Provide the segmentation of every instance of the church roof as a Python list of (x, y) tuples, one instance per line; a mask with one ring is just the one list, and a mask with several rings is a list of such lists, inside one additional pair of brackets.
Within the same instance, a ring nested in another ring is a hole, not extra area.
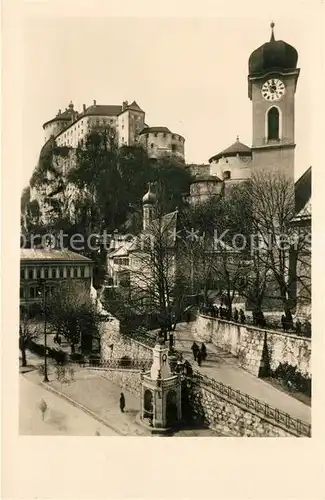
[(237, 140), (227, 148), (209, 159), (209, 162), (215, 161), (223, 157), (230, 157), (237, 156), (238, 153), (241, 156), (250, 156), (252, 155), (251, 148), (250, 148), (246, 145), (240, 142), (238, 137), (237, 135)]
[(252, 52), (249, 59), (249, 75), (255, 75), (264, 74), (273, 70), (284, 70), (295, 69), (297, 66), (298, 54), (296, 49), (287, 43), (281, 40), (275, 40), (273, 28), (275, 23), (271, 23), (272, 32), (270, 41), (265, 43)]
[(165, 240), (164, 243), (170, 248), (174, 247), (176, 243), (177, 232), (178, 216), (178, 211), (176, 211), (166, 214), (159, 219), (156, 219), (152, 221), (147, 229), (142, 231), (137, 237), (133, 239), (129, 248), (129, 252), (141, 252), (142, 245), (146, 241), (146, 237), (152, 235), (154, 236), (159, 231), (162, 236)]

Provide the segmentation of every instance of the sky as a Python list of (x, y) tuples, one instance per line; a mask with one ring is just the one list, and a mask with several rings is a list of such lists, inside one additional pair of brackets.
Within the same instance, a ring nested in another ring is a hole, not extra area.
[(146, 123), (152, 126), (163, 125), (185, 137), (186, 163), (208, 163), (208, 159), (234, 142), (238, 134), (241, 142), (251, 145), (252, 133), (252, 106), (248, 96), (247, 76), (248, 72), (248, 58), (252, 51), (270, 39), (270, 22), (275, 21), (275, 38), (284, 40), (294, 46), (299, 53), (298, 66), (301, 70), (296, 93), (296, 179), (313, 163), (312, 127), (318, 101), (315, 96), (319, 67), (319, 38), (317, 30), (311, 30), (312, 18), (308, 19), (307, 11), (294, 18), (265, 15), (260, 18), (249, 17), (167, 18), (54, 17), (25, 17), (23, 36), (24, 54), (23, 119), (23, 148), (22, 187), (26, 185), (36, 164), (44, 138), (42, 124), (56, 115), (59, 109), (64, 110), (72, 99), (76, 110), (82, 111), (82, 104), (91, 105), (95, 99), (98, 104), (121, 104), (123, 100), (136, 101), (146, 113)]

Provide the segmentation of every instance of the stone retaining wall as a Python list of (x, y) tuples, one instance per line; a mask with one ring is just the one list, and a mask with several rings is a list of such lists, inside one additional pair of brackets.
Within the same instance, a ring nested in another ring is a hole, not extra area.
[(248, 411), (238, 403), (235, 404), (206, 389), (195, 384), (188, 391), (189, 402), (192, 409), (194, 420), (204, 424), (223, 435), (236, 437), (240, 436), (255, 437), (292, 437), (296, 435), (276, 425), (270, 421), (259, 416), (252, 411)]
[(93, 373), (109, 380), (113, 383), (119, 386), (134, 395), (140, 397), (141, 393), (141, 381), (140, 374), (139, 370), (115, 369), (117, 368), (111, 369), (108, 368), (102, 369), (101, 368), (95, 369), (92, 368), (89, 372)]
[(278, 366), (285, 363), (295, 367), (305, 378), (311, 378), (311, 339), (277, 331), (259, 329), (259, 328), (248, 325), (244, 325), (203, 315), (198, 315), (197, 319), (191, 328), (197, 340), (205, 342), (211, 342), (216, 346), (229, 352), (238, 357), (241, 361), (243, 368), (257, 376), (258, 376), (260, 368), (263, 363), (262, 358), (267, 358), (271, 370), (275, 371)]
[(118, 320), (114, 320), (101, 325), (101, 357), (102, 361), (108, 361), (108, 360), (121, 358), (127, 356), (131, 358), (144, 359), (152, 359), (152, 348), (146, 345), (127, 337), (127, 335), (120, 334), (120, 326)]

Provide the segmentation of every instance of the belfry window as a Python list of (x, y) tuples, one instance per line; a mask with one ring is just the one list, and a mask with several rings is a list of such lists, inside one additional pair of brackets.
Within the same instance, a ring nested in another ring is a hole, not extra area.
[(279, 121), (280, 119), (279, 112), (278, 108), (274, 107), (273, 107), (268, 110), (267, 124), (267, 139), (270, 140), (279, 140)]

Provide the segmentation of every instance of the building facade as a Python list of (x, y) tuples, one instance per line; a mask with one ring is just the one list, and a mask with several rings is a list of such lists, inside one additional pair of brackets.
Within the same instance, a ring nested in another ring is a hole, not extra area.
[(150, 158), (157, 159), (161, 157), (172, 156), (183, 162), (185, 161), (185, 156), (184, 149), (185, 139), (178, 134), (173, 133), (166, 127), (146, 127), (140, 132), (139, 141), (141, 145), (145, 148)]
[(63, 113), (60, 109), (55, 117), (43, 124), (45, 144), (53, 136), (57, 145), (61, 147), (67, 146), (74, 149), (83, 142), (89, 133), (94, 130), (107, 131), (112, 139), (120, 146), (132, 146), (141, 144), (148, 152), (150, 157), (158, 157), (166, 153), (184, 159), (184, 147), (185, 139), (178, 134), (172, 132), (166, 127), (149, 127), (145, 122), (145, 113), (134, 100), (130, 105), (127, 100), (120, 105), (98, 105), (95, 99), (90, 107), (83, 105), (83, 112), (75, 111), (72, 101)]
[(84, 293), (90, 296), (92, 285), (92, 276), (93, 262), (88, 258), (79, 254), (67, 250), (37, 249), (20, 249), (20, 306), (26, 309), (35, 304), (41, 304), (43, 299), (43, 287), (44, 285), (48, 295), (52, 295), (62, 287), (65, 283), (70, 283), (76, 286), (80, 294)]

